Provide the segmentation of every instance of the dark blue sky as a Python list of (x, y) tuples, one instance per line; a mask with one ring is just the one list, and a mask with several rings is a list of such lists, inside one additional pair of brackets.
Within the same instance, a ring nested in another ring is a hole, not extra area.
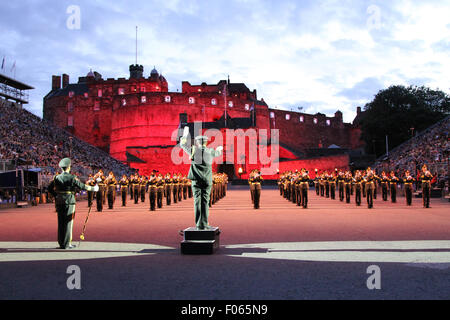
[[(361, 106), (370, 101), (379, 90), (394, 84), (423, 85), (449, 92), (448, 76), (450, 72), (450, 3), (441, 1), (283, 1), (234, 0), (228, 1), (160, 0), (144, 1), (26, 1), (2, 2), (0, 26), (0, 60), (5, 56), (6, 66), (1, 72), (9, 76), (13, 75), (12, 66), (16, 60), (16, 78), (35, 87), (30, 96), (29, 110), (42, 117), (42, 98), (50, 91), (52, 74), (68, 73), (73, 83), (93, 69), (106, 77), (128, 77), (128, 65), (135, 62), (135, 26), (139, 25), (138, 62), (144, 65), (146, 77), (154, 66), (167, 77), (170, 92), (181, 88), (181, 81), (216, 83), (230, 75), (231, 82), (244, 82), (272, 107), (297, 110), (297, 107), (304, 107), (303, 111), (311, 113), (321, 112), (331, 115), (338, 109), (344, 112), (344, 121), (352, 121), (357, 106)], [(73, 6), (80, 11), (74, 16)]]

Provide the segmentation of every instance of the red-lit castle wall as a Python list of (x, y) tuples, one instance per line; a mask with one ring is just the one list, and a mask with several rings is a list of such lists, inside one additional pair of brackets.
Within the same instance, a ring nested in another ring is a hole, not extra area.
[[(44, 99), (44, 118), (60, 127), (68, 130), (81, 139), (108, 152), (117, 159), (127, 163), (130, 155), (140, 159), (145, 163), (131, 162), (130, 166), (140, 169), (141, 174), (146, 174), (155, 169), (161, 172), (176, 172), (187, 173), (190, 164), (175, 165), (172, 161), (172, 152), (176, 142), (173, 136), (180, 124), (180, 115), (185, 114), (185, 122), (215, 122), (224, 117), (225, 109), (228, 116), (234, 119), (251, 119), (252, 115), (256, 126), (246, 126), (259, 132), (263, 129), (267, 129), (270, 139), (270, 129), (278, 129), (280, 141), (280, 158), (292, 161), (298, 158), (298, 153), (305, 149), (325, 147), (335, 144), (343, 148), (354, 149), (361, 147), (359, 128), (342, 122), (342, 114), (338, 111), (333, 118), (319, 114), (313, 115), (302, 113), (270, 109), (262, 99), (258, 100), (256, 91), (251, 91), (243, 84), (238, 84), (223, 80), (215, 85), (192, 85), (186, 81), (182, 83), (182, 92), (169, 92), (166, 79), (153, 70), (148, 78), (142, 77), (143, 66), (130, 66), (130, 79), (102, 79), (100, 74), (90, 72), (86, 77), (80, 77), (77, 84), (70, 84), (67, 74), (62, 77), (54, 76), (52, 80), (52, 90)], [(245, 150), (236, 150), (236, 146), (229, 148), (229, 141), (223, 141), (225, 145), (225, 152), (234, 152), (234, 164), (239, 159), (246, 159), (244, 164), (236, 164), (234, 168), (236, 177), (238, 168), (244, 166), (244, 177), (253, 167), (257, 168), (261, 164), (249, 165), (248, 160), (253, 152), (247, 144)], [(280, 170), (290, 167), (294, 162), (281, 161)], [(344, 163), (348, 158), (333, 159), (341, 167), (345, 167)], [(266, 139), (258, 137), (255, 144), (262, 143)], [(310, 164), (296, 160), (295, 165)], [(321, 167), (328, 168), (331, 164), (327, 163)]]

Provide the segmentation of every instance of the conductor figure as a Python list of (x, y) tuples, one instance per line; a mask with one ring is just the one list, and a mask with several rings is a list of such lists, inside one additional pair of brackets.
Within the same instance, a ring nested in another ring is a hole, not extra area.
[(183, 134), (180, 140), (180, 146), (191, 158), (191, 165), (189, 170), (188, 177), (192, 182), (192, 187), (194, 199), (195, 220), (197, 228), (201, 230), (209, 228), (208, 223), (209, 207), (209, 203), (212, 185), (212, 164), (213, 158), (220, 156), (224, 147), (220, 146), (215, 150), (207, 147), (208, 137), (204, 136), (197, 136), (195, 139), (195, 146), (189, 147), (187, 143), (187, 138), (189, 134), (189, 128), (185, 126)]
[(49, 192), (55, 197), (55, 207), (57, 212), (58, 222), (58, 241), (60, 249), (71, 249), (76, 246), (71, 244), (72, 238), (73, 221), (75, 214), (75, 206), (76, 202), (75, 195), (76, 188), (83, 190), (97, 192), (99, 189), (98, 185), (90, 186), (83, 183), (74, 175), (70, 174), (71, 164), (71, 160), (68, 158), (64, 158), (59, 162), (59, 166), (62, 170), (61, 174), (56, 175), (50, 183), (48, 187)]

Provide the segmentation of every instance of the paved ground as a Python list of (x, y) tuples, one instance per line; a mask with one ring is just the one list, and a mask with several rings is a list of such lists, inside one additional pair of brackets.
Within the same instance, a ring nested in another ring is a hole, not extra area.
[[(64, 251), (56, 249), (56, 214), (51, 204), (28, 208), (0, 210), (0, 299), (285, 299), (450, 299), (450, 203), (432, 198), (432, 209), (422, 209), (421, 199), (414, 199), (413, 207), (406, 207), (402, 196), (396, 204), (376, 199), (374, 210), (319, 197), (310, 191), (309, 209), (303, 209), (281, 197), (276, 189), (263, 189), (260, 210), (254, 210), (251, 205), (249, 190), (233, 189), (211, 209), (210, 223), (222, 229), (220, 250), (212, 256), (188, 256), (180, 254), (179, 246), (182, 238), (177, 231), (193, 225), (193, 200), (189, 199), (154, 212), (148, 211), (148, 202), (101, 212), (92, 211), (87, 228), (85, 241), (76, 250)], [(87, 211), (87, 202), (77, 204), (77, 215), (74, 230), (74, 243), (78, 244), (78, 240)], [(73, 273), (66, 273), (70, 265), (79, 266), (81, 290), (69, 290), (66, 283)], [(378, 267), (381, 288), (369, 290), (367, 285), (378, 273), (369, 267), (374, 265)]]

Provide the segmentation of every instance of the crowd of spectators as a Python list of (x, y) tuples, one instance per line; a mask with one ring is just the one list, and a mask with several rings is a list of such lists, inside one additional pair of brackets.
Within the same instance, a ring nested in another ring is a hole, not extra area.
[(389, 156), (383, 157), (376, 162), (374, 167), (378, 172), (385, 171), (394, 171), (401, 175), (408, 169), (414, 175), (425, 163), (431, 172), (436, 178), (437, 184), (442, 184), (448, 180), (449, 168), (448, 158), (450, 154), (450, 143), (449, 139), (450, 119), (450, 115), (444, 119), (389, 152)]
[(70, 156), (73, 164), (72, 173), (84, 178), (95, 169), (102, 168), (105, 172), (112, 171), (118, 176), (125, 174), (129, 175), (133, 172), (131, 168), (111, 157), (107, 153), (84, 142), (76, 138), (66, 131), (57, 127), (22, 108), (17, 107), (12, 103), (0, 98), (0, 160), (19, 160), (18, 163), (27, 163), (21, 167), (34, 168), (40, 168), (42, 175), (43, 181), (51, 179), (55, 173), (59, 171), (58, 164), (61, 159)]

